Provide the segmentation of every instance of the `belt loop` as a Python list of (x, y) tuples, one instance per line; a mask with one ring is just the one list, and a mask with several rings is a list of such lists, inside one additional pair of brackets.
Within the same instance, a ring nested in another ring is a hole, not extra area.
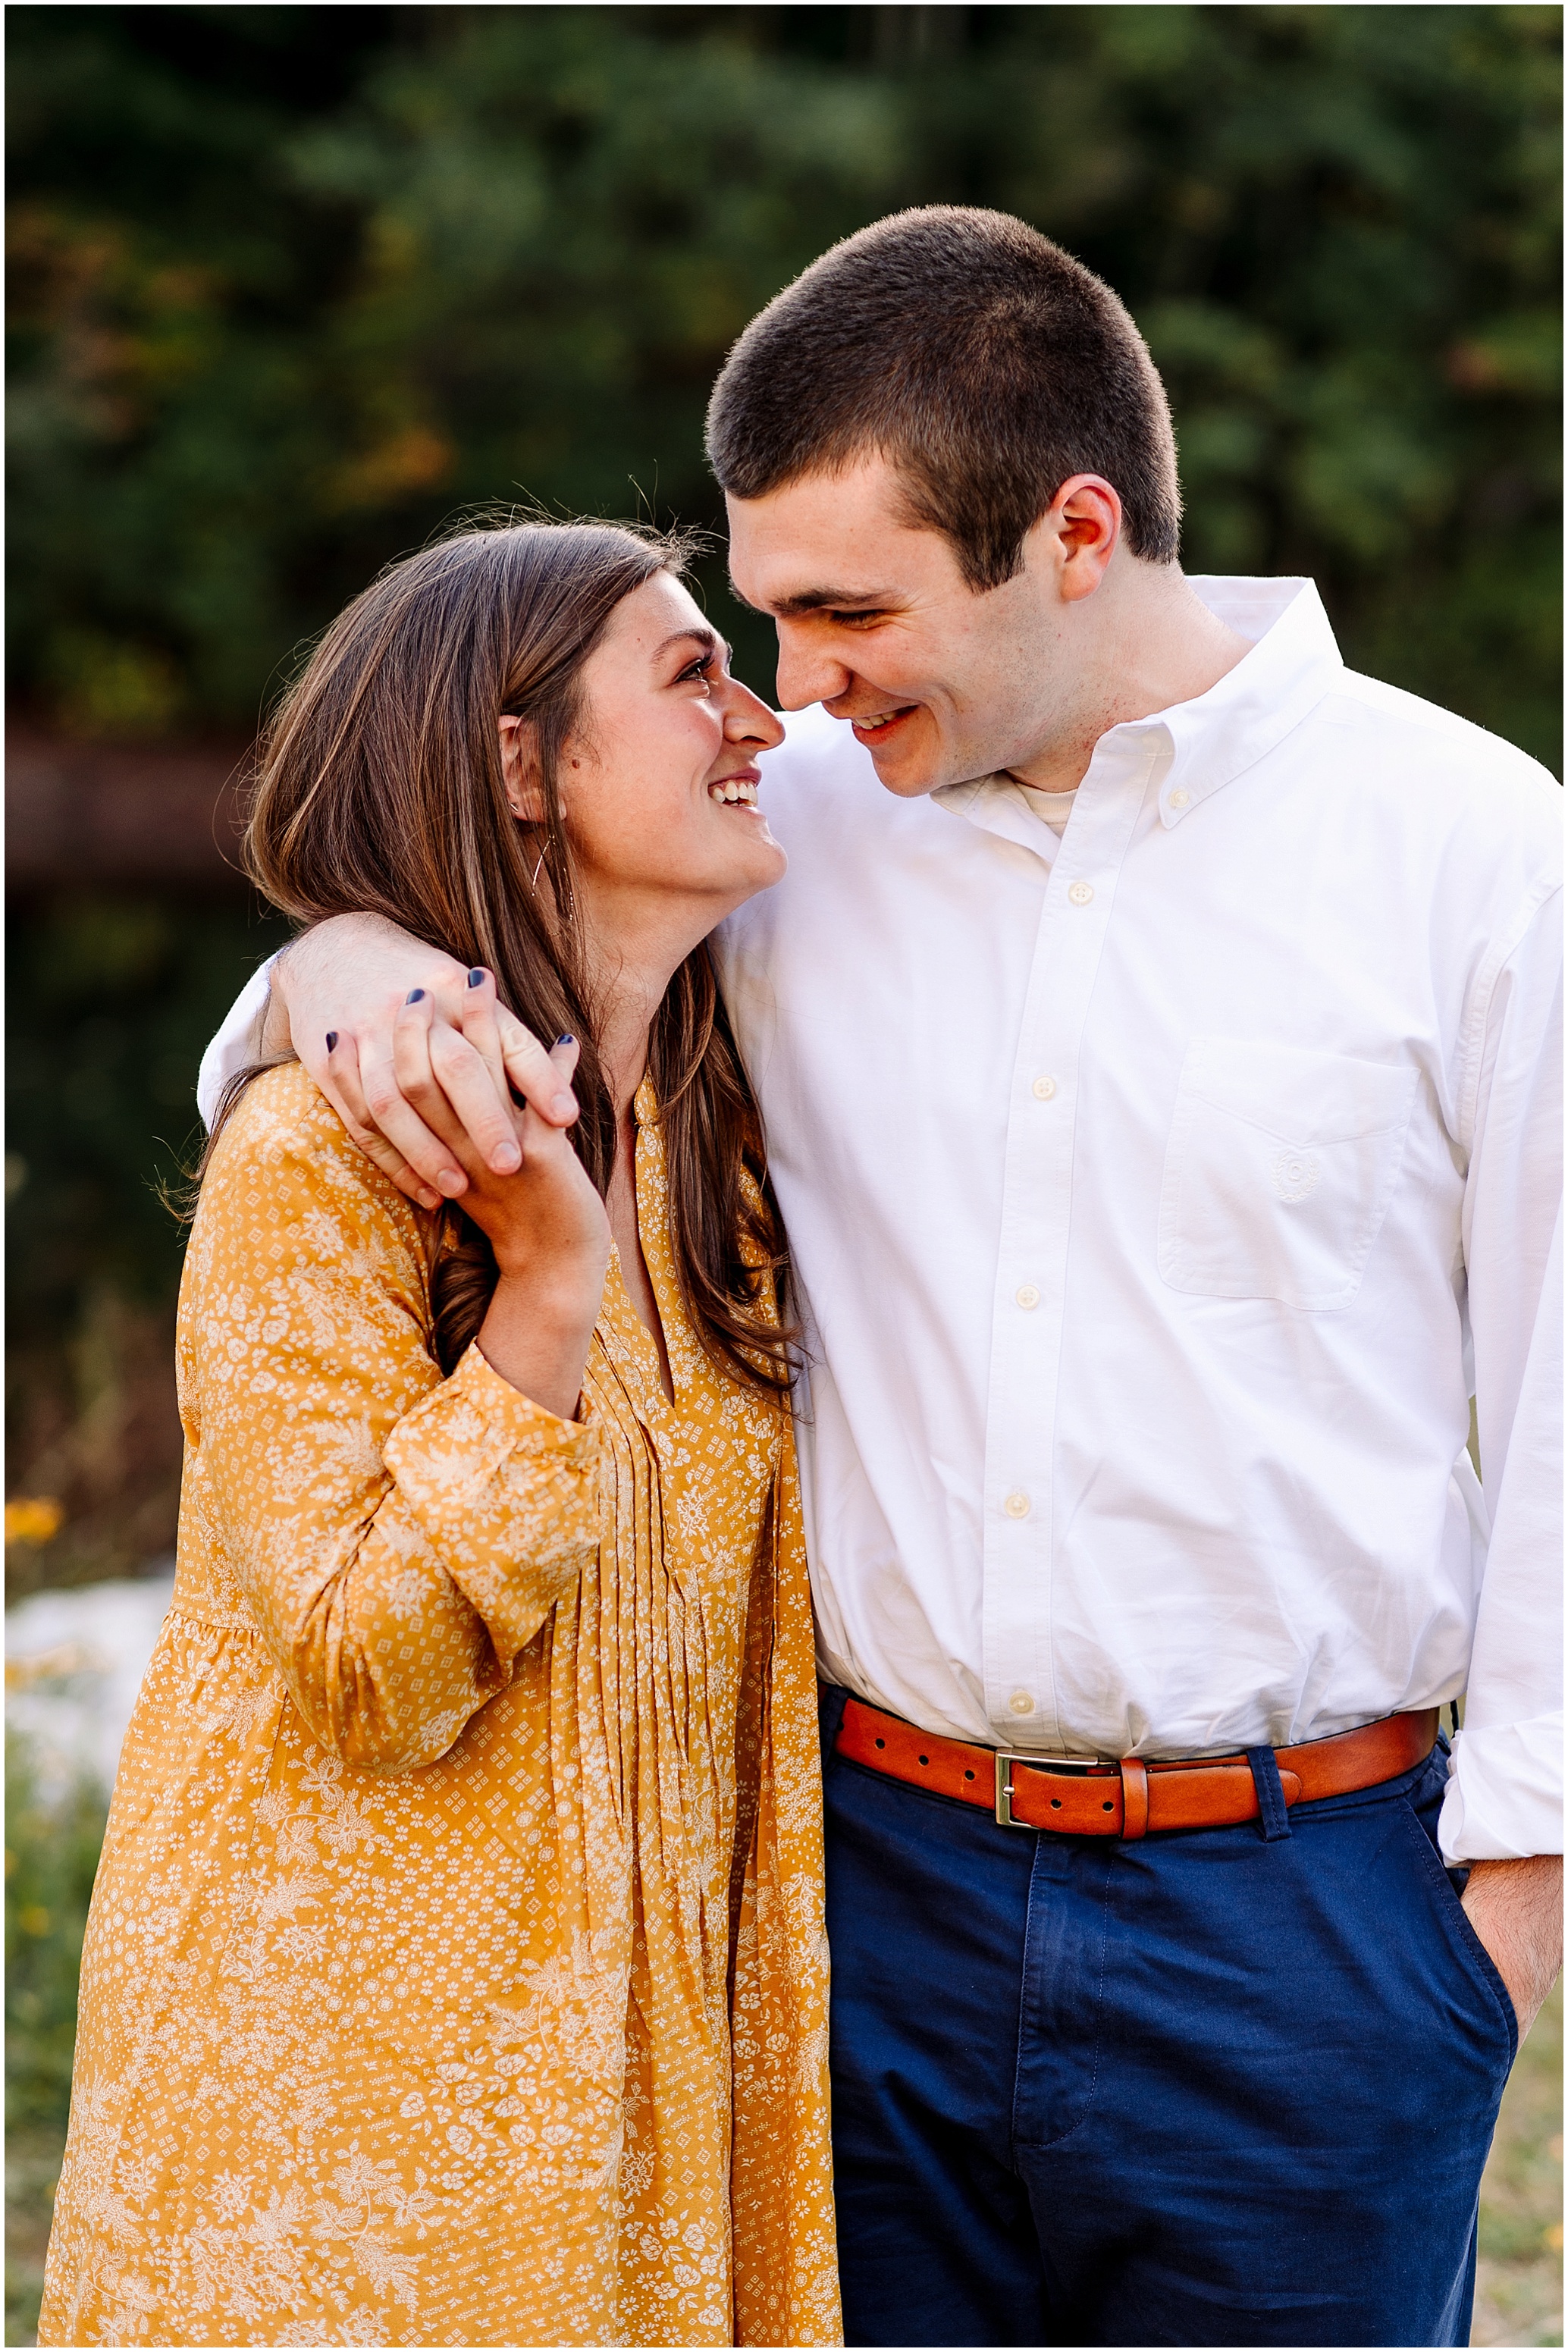
[(1253, 1776), (1265, 1842), (1272, 1842), (1291, 1836), (1291, 1829), (1276, 1756), (1271, 1746), (1247, 1748), (1246, 1754)]
[(1123, 1823), (1121, 1833), (1123, 1840), (1142, 1839), (1147, 1832), (1149, 1811), (1148, 1776), (1146, 1768), (1140, 1759), (1123, 1757), (1120, 1764), (1123, 1799)]

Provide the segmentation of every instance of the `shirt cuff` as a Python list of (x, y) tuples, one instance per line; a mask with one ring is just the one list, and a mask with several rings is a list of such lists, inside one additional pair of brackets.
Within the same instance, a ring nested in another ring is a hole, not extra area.
[(1563, 1714), (1559, 1711), (1510, 1725), (1459, 1731), (1437, 1830), (1444, 1858), (1455, 1864), (1520, 1858), (1563, 1852)]
[(202, 1056), (196, 1087), (197, 1108), (205, 1125), (209, 1130), (225, 1087), (237, 1072), (259, 1057), (260, 1026), (270, 989), (271, 974), (276, 956), (261, 966), (246, 985)]

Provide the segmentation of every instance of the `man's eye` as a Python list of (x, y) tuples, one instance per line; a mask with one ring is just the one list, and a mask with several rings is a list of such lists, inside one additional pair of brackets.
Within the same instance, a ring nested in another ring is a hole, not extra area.
[(830, 612), (830, 618), (837, 624), (843, 625), (866, 625), (880, 622), (886, 615), (879, 609), (858, 608), (853, 610)]

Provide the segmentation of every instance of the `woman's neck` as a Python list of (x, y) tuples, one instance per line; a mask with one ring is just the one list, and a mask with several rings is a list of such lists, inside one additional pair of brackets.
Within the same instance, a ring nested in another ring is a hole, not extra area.
[(689, 919), (676, 931), (666, 922), (639, 920), (623, 902), (612, 910), (595, 909), (591, 898), (584, 908), (590, 992), (595, 1011), (595, 1042), (600, 1065), (621, 1126), (647, 1068), (649, 1031), (674, 974), (700, 939), (689, 936)]
[(622, 964), (614, 982), (599, 988), (596, 1040), (601, 1067), (616, 1108), (616, 1154), (606, 1196), (606, 1209), (618, 1254), (623, 1285), (634, 1310), (652, 1338), (658, 1360), (660, 1382), (667, 1399), (673, 1400), (674, 1391), (667, 1343), (652, 1280), (643, 1253), (637, 1210), (636, 1178), (637, 1132), (631, 1104), (647, 1066), (648, 1034), (653, 1015), (668, 984), (669, 971), (660, 979), (657, 970), (633, 972)]
[(618, 1129), (623, 1126), (647, 1067), (648, 1039), (653, 1013), (664, 992), (662, 988), (651, 1005), (640, 991), (631, 993), (617, 989), (599, 1000), (596, 1043), (600, 1065), (615, 1107)]

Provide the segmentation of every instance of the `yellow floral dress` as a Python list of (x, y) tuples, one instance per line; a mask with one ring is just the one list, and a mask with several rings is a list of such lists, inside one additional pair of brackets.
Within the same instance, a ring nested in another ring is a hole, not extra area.
[(187, 1450), (175, 1595), (126, 1741), (88, 1931), (69, 2142), (58, 2195), (39, 2342), (47, 2345), (811, 2345), (840, 2342), (827, 2123), (826, 1965), (810, 1607), (787, 1420), (712, 1369), (683, 1317), (673, 1271), (660, 1135), (650, 1090), (638, 1095), (637, 1213), (676, 1392), (666, 1402), (655, 1348), (612, 1265), (576, 1423), (562, 1422), (500, 1380), (474, 1348), (447, 1379), (431, 1356), (430, 1275), (438, 1230), (356, 1152), (304, 1073), (289, 1066), (255, 1082), (225, 1132), (205, 1182), (182, 1292), (179, 1369)]

